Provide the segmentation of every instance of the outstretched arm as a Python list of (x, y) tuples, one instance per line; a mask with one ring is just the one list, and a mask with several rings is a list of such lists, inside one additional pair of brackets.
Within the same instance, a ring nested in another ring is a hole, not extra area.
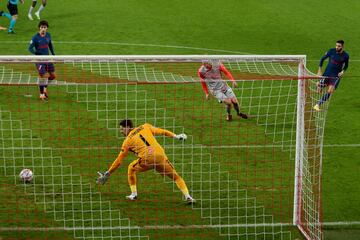
[(164, 135), (169, 137), (173, 137), (176, 135), (172, 132), (164, 129), (153, 127), (155, 126), (151, 126), (150, 128), (152, 133), (155, 135)]
[(127, 155), (128, 151), (128, 148), (123, 146), (122, 147), (122, 148), (118, 156), (112, 164), (110, 168), (109, 168), (107, 172), (109, 172), (111, 174), (120, 166), (123, 160)]
[(96, 182), (98, 184), (105, 184), (106, 182), (110, 177), (111, 173), (113, 173), (121, 164), (123, 160), (127, 155), (128, 151), (128, 149), (125, 144), (126, 140), (125, 140), (122, 146), (121, 151), (118, 156), (112, 164), (110, 168), (105, 172), (98, 172), (99, 177), (98, 178)]
[(181, 134), (177, 134), (177, 135), (170, 131), (164, 129), (158, 128), (151, 126), (151, 130), (154, 135), (163, 135), (175, 138), (179, 140), (186, 140), (187, 138), (186, 134), (182, 133)]
[(232, 75), (226, 68), (222, 63), (220, 66), (220, 71), (221, 71), (225, 74), (227, 78), (233, 82), (233, 86), (236, 87), (237, 85), (237, 84)]

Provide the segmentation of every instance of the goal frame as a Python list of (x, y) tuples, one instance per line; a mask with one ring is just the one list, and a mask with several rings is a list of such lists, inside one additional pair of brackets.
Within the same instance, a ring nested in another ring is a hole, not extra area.
[[(295, 167), (294, 178), (294, 191), (293, 214), (293, 225), (297, 226), (302, 233), (307, 239), (312, 239), (311, 238), (303, 226), (308, 223), (302, 223), (302, 181), (304, 162), (305, 141), (306, 141), (305, 119), (306, 89), (306, 81), (307, 77), (306, 62), (306, 55), (68, 55), (46, 56), (19, 56), (4, 55), (0, 57), (0, 63), (11, 63), (20, 62), (35, 63), (41, 61), (62, 62), (69, 63), (79, 61), (97, 61), (120, 62), (124, 62), (128, 61), (135, 62), (189, 62), (207, 60), (225, 60), (274, 61), (281, 61), (294, 62), (298, 63), (298, 77), (297, 101), (296, 134)], [(320, 155), (320, 172), (318, 173), (321, 179), (322, 155)], [(321, 213), (321, 202), (319, 202), (319, 206), (318, 212)], [(322, 223), (314, 223), (318, 224)]]

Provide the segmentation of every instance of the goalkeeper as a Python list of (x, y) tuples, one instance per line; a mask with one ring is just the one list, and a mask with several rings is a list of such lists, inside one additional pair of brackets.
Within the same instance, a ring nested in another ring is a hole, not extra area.
[(199, 68), (198, 73), (203, 89), (205, 93), (206, 100), (210, 99), (209, 98), (209, 92), (217, 98), (220, 103), (224, 102), (226, 106), (227, 115), (226, 120), (231, 122), (232, 118), (231, 111), (232, 104), (236, 112), (239, 117), (246, 119), (249, 117), (245, 114), (240, 112), (238, 101), (232, 89), (228, 85), (222, 78), (221, 73), (224, 73), (228, 79), (232, 81), (233, 87), (237, 87), (237, 84), (230, 72), (226, 69), (224, 65), (219, 62), (214, 62), (207, 60), (203, 61), (203, 65)]
[(170, 178), (174, 181), (183, 194), (187, 202), (194, 203), (195, 201), (190, 195), (187, 187), (184, 181), (175, 170), (171, 163), (169, 161), (164, 150), (156, 140), (154, 135), (163, 135), (181, 140), (186, 140), (187, 136), (183, 134), (176, 135), (170, 131), (155, 127), (150, 124), (146, 123), (138, 127), (133, 127), (132, 121), (127, 119), (120, 122), (120, 130), (126, 138), (122, 144), (121, 151), (116, 159), (105, 173), (98, 172), (99, 176), (97, 182), (99, 184), (105, 184), (105, 183), (113, 172), (120, 166), (123, 160), (127, 155), (129, 151), (133, 152), (137, 157), (137, 159), (130, 163), (128, 167), (128, 180), (131, 190), (131, 194), (125, 198), (132, 200), (136, 200), (138, 195), (137, 190), (137, 179), (136, 175), (138, 172), (142, 172), (154, 169), (161, 174)]

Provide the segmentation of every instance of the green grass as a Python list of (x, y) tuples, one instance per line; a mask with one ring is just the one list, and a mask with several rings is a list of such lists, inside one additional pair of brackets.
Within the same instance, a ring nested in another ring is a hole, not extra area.
[[(50, 0), (42, 15), (50, 22), (50, 28), (55, 44), (57, 55), (70, 54), (224, 54), (225, 52), (202, 49), (168, 48), (163, 46), (183, 46), (259, 54), (306, 54), (310, 60), (307, 65), (311, 71), (316, 71), (318, 58), (340, 38), (344, 38), (352, 60), (359, 59), (359, 31), (354, 31), (360, 23), (356, 17), (360, 7), (356, 0), (343, 3), (339, 9), (338, 1), (255, 1), (212, 1), (204, 8), (204, 1), (138, 1), (132, 2), (109, 0), (101, 3), (92, 0), (87, 2), (63, 0), (61, 4)], [(33, 123), (34, 134), (49, 146), (60, 148), (73, 144), (77, 146), (89, 144), (110, 147), (105, 152), (58, 150), (58, 154), (69, 160), (78, 173), (84, 175), (86, 180), (92, 182), (96, 171), (111, 161), (117, 153), (116, 149), (110, 148), (119, 145), (113, 133), (106, 132), (107, 125), (103, 122), (99, 123), (93, 113), (86, 114), (84, 106), (73, 103), (74, 97), (59, 91), (55, 98), (64, 104), (63, 98), (70, 100), (66, 104), (55, 106), (67, 109), (77, 109), (83, 116), (76, 116), (77, 122), (70, 121), (69, 114), (51, 109), (43, 116), (33, 114), (31, 119), (46, 118), (58, 119), (59, 128), (65, 128), (61, 124), (70, 123), (76, 129), (83, 125), (88, 125), (104, 134), (96, 135), (90, 130), (80, 132), (83, 138), (78, 141), (63, 142), (69, 138), (66, 132), (41, 131), (42, 125)], [(359, 155), (359, 147), (324, 147), (323, 182), (324, 221), (359, 221), (359, 200), (360, 195), (358, 183), (359, 165), (356, 160)], [(352, 61), (349, 69), (332, 101), (327, 119), (324, 144), (357, 144), (359, 132), (359, 103), (355, 98), (360, 86), (357, 82), (360, 62)], [(16, 27), (17, 35), (10, 36), (0, 31), (0, 54), (4, 55), (27, 54), (27, 44), (36, 30), (37, 21), (31, 22), (26, 19), (26, 11), (30, 2), (26, 2), (24, 6), (20, 6), (20, 17)], [(116, 202), (127, 193), (126, 170), (124, 166), (111, 185), (118, 193), (121, 185), (121, 192), (115, 196), (109, 195), (110, 189), (106, 190), (104, 195)], [(207, 141), (202, 131), (187, 121), (181, 121), (175, 123), (192, 129), (196, 141)], [(104, 42), (164, 45), (159, 47), (128, 45), (85, 44), (63, 43), (68, 41), (87, 42)], [(34, 106), (28, 114), (40, 107), (37, 101), (19, 97), (12, 97), (11, 103), (26, 102), (22, 107)], [(232, 170), (232, 176), (245, 181), (249, 177), (241, 166)], [(2, 90), (1, 105), (10, 108), (7, 89)], [(180, 120), (194, 115), (194, 121), (198, 121), (197, 113), (181, 116), (175, 111), (169, 111)], [(114, 208), (127, 209), (129, 204), (123, 201)], [(92, 165), (83, 162), (90, 156), (96, 156)], [(148, 210), (155, 204), (149, 189), (149, 201)], [(17, 113), (17, 118), (25, 120), (29, 116)], [(155, 189), (158, 184), (165, 188), (167, 184), (161, 184), (162, 180), (156, 180)], [(7, 25), (6, 18), (0, 18), (0, 25)], [(150, 172), (145, 179), (157, 179)], [(250, 132), (255, 129), (248, 124), (245, 128)], [(213, 231), (209, 231), (204, 236), (215, 236)], [(232, 163), (224, 162), (224, 166), (234, 167)], [(130, 210), (125, 213), (131, 216), (135, 211)], [(1, 219), (7, 219), (7, 215), (2, 213)], [(231, 129), (237, 128), (236, 123), (232, 123)], [(219, 158), (220, 154), (216, 151), (212, 153)], [(0, 9), (6, 9), (4, 1)], [(35, 95), (34, 89), (26, 89)], [(106, 145), (101, 139), (109, 139)], [(192, 233), (183, 233), (190, 238)], [(5, 45), (4, 41), (15, 41)], [(209, 107), (220, 107), (213, 103)], [(175, 236), (172, 232), (164, 236)], [(220, 110), (214, 110), (216, 114), (220, 114)], [(83, 156), (79, 160), (73, 156)], [(161, 209), (157, 204), (153, 209)], [(18, 112), (15, 106), (11, 111)], [(51, 215), (45, 219), (53, 220)], [(225, 154), (230, 158), (232, 153)], [(280, 197), (274, 193), (275, 199)], [(6, 238), (2, 232), (0, 237)]]

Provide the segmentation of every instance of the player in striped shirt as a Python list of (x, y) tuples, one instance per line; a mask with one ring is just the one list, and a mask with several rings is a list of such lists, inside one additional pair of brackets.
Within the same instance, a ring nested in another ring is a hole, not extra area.
[(104, 173), (98, 172), (99, 176), (97, 182), (99, 184), (105, 184), (105, 183), (113, 172), (120, 166), (123, 160), (127, 155), (129, 151), (134, 153), (137, 157), (137, 159), (130, 163), (128, 167), (128, 180), (131, 190), (131, 194), (125, 198), (132, 200), (136, 200), (138, 196), (137, 189), (137, 179), (136, 174), (142, 172), (154, 169), (161, 174), (170, 178), (174, 181), (183, 194), (188, 203), (195, 203), (195, 199), (191, 197), (185, 182), (176, 171), (166, 155), (164, 150), (157, 141), (153, 135), (163, 135), (180, 140), (186, 140), (186, 134), (179, 134), (177, 135), (167, 130), (155, 127), (148, 123), (142, 125), (134, 128), (131, 120), (125, 119), (120, 122), (120, 130), (126, 138), (123, 143), (119, 155), (108, 170)]
[(219, 103), (224, 103), (226, 106), (227, 117), (226, 118), (227, 122), (232, 120), (231, 110), (232, 104), (236, 112), (239, 117), (246, 119), (249, 117), (245, 114), (240, 112), (238, 101), (232, 89), (228, 85), (225, 80), (222, 79), (221, 73), (224, 73), (228, 79), (232, 81), (233, 87), (237, 87), (237, 84), (230, 72), (228, 71), (222, 63), (213, 61), (206, 60), (200, 68), (199, 67), (198, 73), (203, 89), (205, 93), (206, 100), (210, 99), (209, 98), (209, 92), (218, 99)]

